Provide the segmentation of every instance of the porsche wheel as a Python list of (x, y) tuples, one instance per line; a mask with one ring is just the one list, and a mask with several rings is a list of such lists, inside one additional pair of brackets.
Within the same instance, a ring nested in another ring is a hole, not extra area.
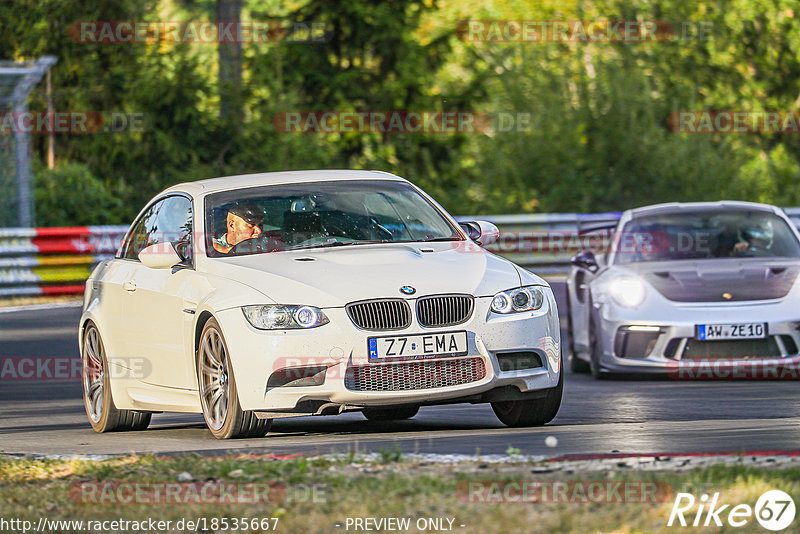
[(369, 421), (385, 421), (409, 419), (414, 417), (419, 411), (419, 406), (405, 406), (407, 407), (387, 408), (372, 408), (364, 409), (362, 413)]
[[(569, 287), (567, 287), (566, 310), (568, 343), (566, 344), (569, 353), (566, 358), (569, 364), (570, 370), (574, 373), (586, 373), (590, 371), (589, 367), (589, 363), (577, 357), (574, 342), (574, 331), (572, 323), (571, 297), (570, 294)], [(566, 346), (562, 342), (562, 347)]]
[(568, 358), (570, 369), (573, 373), (579, 374), (586, 373), (590, 371), (590, 364), (585, 361), (581, 359), (573, 352), (569, 354)]
[(590, 354), (589, 370), (595, 379), (602, 379), (608, 377), (600, 364), (600, 355), (602, 354), (601, 343), (597, 332), (597, 328), (593, 319), (591, 319), (590, 322), (589, 334)]
[(510, 427), (520, 427), (541, 426), (552, 421), (558, 413), (563, 395), (563, 370), (559, 375), (559, 380), (557, 386), (548, 390), (545, 398), (516, 401), (500, 401), (490, 403), (495, 414), (502, 423)]
[(87, 415), (94, 430), (100, 433), (114, 431), (145, 430), (151, 421), (151, 413), (117, 409), (112, 398), (107, 358), (100, 334), (95, 324), (90, 322), (85, 328), (82, 349), (82, 379), (84, 403)]
[(201, 334), (197, 355), (197, 368), (198, 384), (203, 414), (208, 427), (216, 439), (250, 438), (263, 437), (269, 429), (273, 420), (267, 419), (259, 419), (253, 411), (243, 411), (239, 403), (236, 385), (226, 344), (217, 320), (211, 318), (206, 323)]

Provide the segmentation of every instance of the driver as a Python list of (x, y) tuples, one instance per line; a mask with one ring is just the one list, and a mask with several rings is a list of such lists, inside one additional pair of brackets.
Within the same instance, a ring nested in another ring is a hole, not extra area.
[(241, 201), (233, 204), (229, 207), (226, 218), (226, 226), (227, 232), (220, 237), (212, 241), (213, 247), (218, 253), (228, 254), (235, 246), (243, 241), (256, 238), (262, 234), (264, 219), (263, 213), (255, 203), (247, 201)]
[(739, 241), (734, 245), (733, 254), (738, 256), (747, 254), (750, 255), (766, 252), (771, 248), (773, 239), (773, 230), (771, 224), (765, 225), (753, 225), (742, 229), (739, 234)]

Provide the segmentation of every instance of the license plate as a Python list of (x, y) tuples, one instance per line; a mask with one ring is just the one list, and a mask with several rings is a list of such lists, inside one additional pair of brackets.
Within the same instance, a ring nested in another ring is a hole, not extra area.
[(464, 330), (459, 332), (452, 332), (403, 336), (368, 337), (368, 354), (370, 359), (401, 358), (420, 358), (447, 355), (467, 355), (467, 334)]
[(739, 324), (709, 324), (697, 326), (697, 339), (702, 341), (707, 340), (723, 340), (746, 339), (761, 339), (767, 337), (767, 327), (765, 323), (743, 323)]

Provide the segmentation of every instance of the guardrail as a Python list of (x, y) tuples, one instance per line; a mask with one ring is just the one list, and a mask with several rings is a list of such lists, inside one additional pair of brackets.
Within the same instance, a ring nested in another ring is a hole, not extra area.
[(128, 227), (116, 226), (92, 226), (86, 227), (52, 228), (14, 228), (0, 229), (0, 298), (9, 297), (72, 294), (82, 293), (85, 281), (96, 263), (114, 255)]
[[(122, 226), (90, 226), (86, 227), (25, 229), (17, 228), (0, 229), (0, 298), (24, 296), (78, 294), (83, 291), (84, 282), (97, 262), (114, 256), (128, 227)], [(579, 224), (615, 222), (620, 216), (619, 212), (594, 214), (546, 214), (465, 216), (457, 217), (458, 221), (485, 220), (496, 224), (501, 230), (500, 240), (486, 248), (540, 274), (566, 273), (571, 255), (583, 249), (603, 250), (608, 243), (607, 237), (579, 236), (577, 230)], [(786, 208), (786, 213), (800, 229), (800, 208)]]
[(582, 236), (578, 234), (578, 224), (614, 223), (619, 219), (621, 212), (586, 214), (563, 213), (557, 214), (492, 215), (470, 217), (466, 216), (455, 217), (458, 221), (483, 220), (494, 223), (500, 230), (500, 238), (486, 249), (503, 256), (519, 265), (541, 274), (563, 273), (567, 271), (570, 258), (577, 252), (585, 249), (604, 250), (608, 244), (608, 237), (596, 234)]

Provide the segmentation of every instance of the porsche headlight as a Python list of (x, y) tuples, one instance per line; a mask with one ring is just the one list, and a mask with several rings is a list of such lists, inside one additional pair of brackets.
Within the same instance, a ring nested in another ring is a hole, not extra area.
[(535, 286), (527, 286), (501, 292), (494, 296), (490, 308), (493, 313), (506, 314), (537, 310), (541, 308), (544, 302), (545, 297), (541, 289)]
[(632, 277), (625, 277), (621, 278), (617, 278), (611, 281), (608, 287), (609, 294), (619, 305), (629, 308), (636, 308), (644, 302), (646, 295), (646, 290), (644, 282), (641, 279)]
[(330, 321), (320, 309), (309, 306), (281, 305), (257, 305), (255, 306), (245, 306), (241, 308), (249, 323), (256, 328), (264, 330), (297, 329), (313, 328), (326, 324)]

